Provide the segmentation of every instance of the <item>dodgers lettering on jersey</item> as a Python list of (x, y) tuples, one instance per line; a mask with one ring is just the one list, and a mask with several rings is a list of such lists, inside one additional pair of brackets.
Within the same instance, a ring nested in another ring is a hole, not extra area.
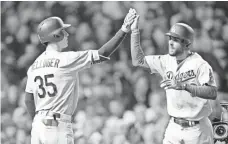
[(78, 92), (79, 87), (78, 72), (83, 69), (88, 68), (93, 64), (93, 61), (99, 60), (98, 50), (87, 50), (89, 51), (69, 52), (45, 51), (40, 55), (30, 67), (27, 73), (28, 78), (26, 87), (25, 91), (29, 93), (33, 93), (36, 107), (36, 111), (43, 110), (50, 110), (52, 111), (70, 115), (74, 115), (73, 114), (76, 108), (79, 95), (79, 90)]
[[(148, 64), (150, 68), (152, 73), (158, 73), (165, 79), (174, 79), (183, 83), (193, 84), (199, 86), (207, 84), (212, 86), (216, 86), (211, 66), (204, 60), (203, 60), (201, 56), (196, 53), (195, 52), (178, 65), (176, 59), (176, 58), (167, 54), (168, 55), (150, 55), (145, 57)], [(212, 111), (212, 108), (210, 104), (210, 100), (203, 99), (192, 95), (192, 94), (184, 90), (166, 89), (167, 104), (167, 108), (169, 115), (176, 117), (185, 118), (189, 120), (199, 120), (210, 115)]]

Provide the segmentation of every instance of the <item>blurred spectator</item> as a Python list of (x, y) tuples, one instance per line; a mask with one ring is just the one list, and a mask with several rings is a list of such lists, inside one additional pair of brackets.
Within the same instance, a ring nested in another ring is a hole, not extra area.
[(138, 79), (136, 81), (134, 88), (134, 95), (136, 99), (136, 102), (139, 104), (146, 105), (144, 106), (148, 107), (148, 98), (151, 90), (150, 87), (150, 83), (149, 79), (145, 76), (141, 76), (139, 75)]
[(144, 142), (142, 135), (143, 134), (139, 132), (139, 131), (134, 124), (133, 124), (129, 126), (127, 130), (126, 138), (127, 140), (126, 144), (143, 144)]

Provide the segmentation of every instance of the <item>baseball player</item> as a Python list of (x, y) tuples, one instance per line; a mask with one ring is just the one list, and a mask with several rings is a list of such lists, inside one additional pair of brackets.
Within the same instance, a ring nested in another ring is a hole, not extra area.
[(131, 8), (126, 16), (123, 24), (120, 30), (116, 33), (114, 37), (105, 44), (98, 50), (76, 51), (62, 52), (68, 45), (68, 34), (65, 29), (71, 25), (69, 24), (64, 24), (62, 20), (58, 17), (51, 17), (44, 20), (39, 24), (37, 31), (41, 43), (46, 45), (46, 49), (34, 62), (29, 68), (27, 74), (28, 78), (27, 79), (25, 102), (27, 109), (33, 120), (31, 135), (31, 144), (73, 144), (74, 142), (72, 125), (71, 120), (76, 108), (79, 95), (79, 87), (78, 72), (89, 67), (94, 64), (111, 59), (109, 57), (115, 50), (130, 30), (130, 25), (133, 21), (136, 15), (133, 13)]
[(151, 55), (145, 56), (140, 45), (140, 32), (138, 26), (139, 16), (137, 15), (131, 27), (132, 32), (131, 37), (131, 48), (132, 62), (134, 66), (138, 66), (150, 69), (152, 73), (157, 73), (161, 75), (163, 79), (160, 86), (165, 89), (166, 93), (168, 113), (171, 117), (164, 136), (163, 144), (213, 144), (213, 132), (212, 125), (208, 117), (212, 113), (212, 108), (210, 104), (210, 100), (215, 100), (217, 96), (217, 90), (211, 66), (198, 54), (190, 51), (190, 47), (193, 41), (194, 30), (189, 25), (182, 23), (178, 23), (174, 24), (166, 35), (169, 37), (168, 46), (169, 44), (168, 54), (164, 55)]

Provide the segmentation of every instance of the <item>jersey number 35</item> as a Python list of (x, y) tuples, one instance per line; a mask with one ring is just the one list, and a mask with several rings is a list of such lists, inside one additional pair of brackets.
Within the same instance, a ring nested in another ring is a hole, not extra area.
[[(55, 84), (51, 82), (48, 81), (48, 79), (50, 79), (54, 77), (54, 74), (47, 74), (49, 75), (44, 75), (44, 79), (40, 76), (36, 76), (34, 80), (35, 82), (39, 81), (40, 84), (38, 85), (39, 89), (43, 92), (39, 92), (38, 95), (40, 98), (44, 98), (46, 95), (47, 93), (49, 97), (54, 97), (57, 93), (57, 88)], [(46, 90), (47, 87), (52, 87), (53, 91), (50, 91), (52, 92)]]

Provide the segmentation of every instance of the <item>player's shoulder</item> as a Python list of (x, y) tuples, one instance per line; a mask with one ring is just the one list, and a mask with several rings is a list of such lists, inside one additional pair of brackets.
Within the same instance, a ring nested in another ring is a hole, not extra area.
[(31, 73), (32, 65), (30, 66), (29, 67), (27, 71), (27, 75), (29, 75)]
[(61, 52), (62, 55), (66, 55), (70, 56), (73, 55), (71, 56), (79, 55), (83, 53), (86, 53), (90, 50), (85, 50), (81, 51), (69, 51)]
[(169, 63), (173, 63), (175, 61), (175, 57), (168, 55), (170, 54), (167, 54), (163, 55), (148, 55), (144, 58), (148, 61), (159, 61), (165, 64)]
[(163, 59), (165, 61), (170, 62), (174, 62), (172, 61), (176, 62), (176, 57), (172, 56), (168, 54), (164, 54), (166, 55), (161, 55), (161, 59)]
[(34, 64), (38, 61), (42, 59), (43, 59), (44, 53), (46, 52), (44, 52), (40, 54), (33, 62), (28, 68), (27, 71), (27, 75), (31, 73), (32, 73)]
[(145, 57), (151, 57), (149, 58), (156, 57), (160, 59), (173, 59), (173, 57), (168, 54), (163, 54), (165, 55), (148, 55)]
[(199, 67), (206, 67), (211, 68), (210, 64), (205, 60), (202, 58), (204, 57), (202, 57), (197, 53), (195, 51), (194, 56), (194, 61), (198, 66)]
[(99, 51), (97, 50), (82, 50), (80, 51), (72, 51), (62, 52), (62, 56), (63, 54), (65, 58), (66, 57), (69, 59), (73, 58), (74, 59), (78, 57), (82, 57), (85, 56), (85, 57), (93, 53), (95, 52), (93, 51)]

